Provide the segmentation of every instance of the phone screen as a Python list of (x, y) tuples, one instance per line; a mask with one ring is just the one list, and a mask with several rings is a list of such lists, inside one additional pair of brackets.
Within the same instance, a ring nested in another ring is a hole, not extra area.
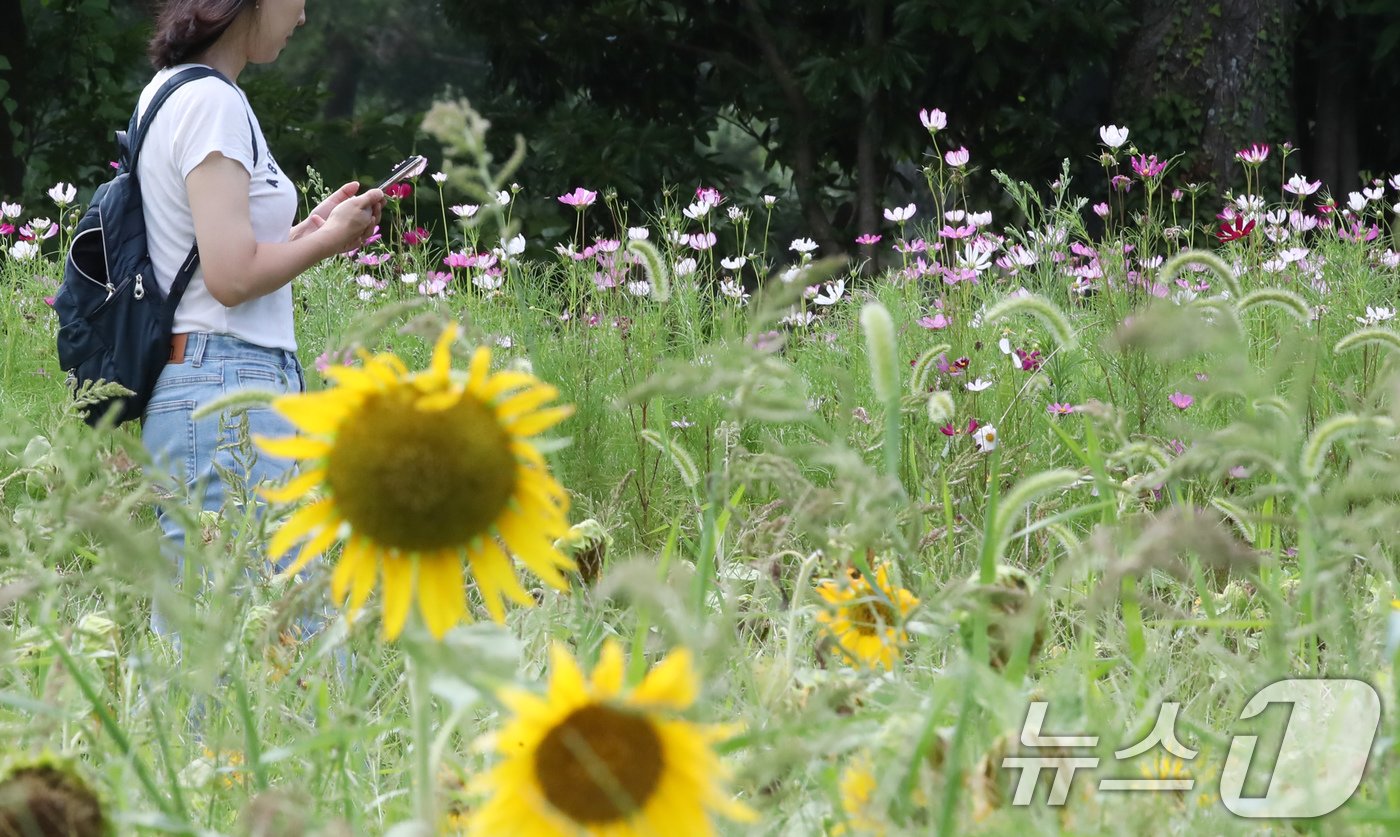
[(414, 155), (400, 163), (385, 180), (376, 187), (381, 190), (407, 179), (418, 176), (425, 170), (427, 163), (426, 157), (419, 155)]

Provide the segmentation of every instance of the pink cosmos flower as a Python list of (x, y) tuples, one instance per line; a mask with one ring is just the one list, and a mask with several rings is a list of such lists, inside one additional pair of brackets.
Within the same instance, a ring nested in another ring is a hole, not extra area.
[(1074, 406), (1068, 403), (1051, 402), (1046, 408), (1048, 413), (1053, 416), (1067, 415), (1075, 412)]
[(1185, 411), (1194, 404), (1194, 399), (1191, 395), (1176, 391), (1168, 398), (1169, 402), (1179, 410)]
[(13, 224), (7, 223), (0, 223), (0, 236), (8, 237), (15, 232), (15, 228)]
[(924, 316), (917, 321), (917, 324), (924, 328), (932, 330), (940, 330), (945, 329), (951, 325), (951, 320), (940, 311), (931, 316)]
[(597, 192), (588, 190), (578, 186), (573, 192), (568, 194), (559, 196), (558, 199), (561, 203), (572, 206), (580, 210), (592, 205), (597, 200)]
[(1098, 217), (1103, 218), (1107, 217), (1110, 210), (1109, 205), (1105, 202), (1094, 204), (1092, 208), (1094, 212)]
[(407, 245), (412, 246), (428, 242), (430, 236), (427, 229), (422, 226), (407, 230), (403, 234), (403, 242)]
[(1159, 161), (1156, 155), (1136, 155), (1130, 159), (1133, 171), (1145, 180), (1158, 177), (1165, 171), (1167, 164), (1163, 161)]
[(946, 128), (947, 122), (947, 117), (945, 113), (939, 109), (921, 109), (919, 112), (920, 121), (923, 126), (932, 133)]
[(970, 153), (965, 146), (957, 149), (946, 152), (944, 157), (947, 164), (955, 168), (960, 168), (966, 165), (970, 159)]
[(1267, 160), (1271, 147), (1267, 144), (1259, 144), (1255, 143), (1248, 147), (1237, 152), (1235, 158), (1239, 161), (1247, 164), (1258, 165)]
[(855, 243), (859, 245), (868, 246), (876, 244), (881, 240), (882, 236), (877, 234), (865, 234), (855, 238)]
[(443, 259), (443, 264), (450, 268), (470, 268), (476, 265), (478, 256), (475, 254), (470, 254), (463, 252), (459, 253), (455, 252), (450, 254)]
[(1295, 174), (1284, 184), (1283, 189), (1295, 195), (1302, 197), (1310, 196), (1316, 192), (1322, 185), (1321, 181), (1310, 181), (1304, 176), (1300, 174)]

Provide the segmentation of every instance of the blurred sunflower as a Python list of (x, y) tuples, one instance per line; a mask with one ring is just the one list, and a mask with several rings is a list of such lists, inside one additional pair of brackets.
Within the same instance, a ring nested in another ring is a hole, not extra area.
[(269, 545), (270, 555), (284, 555), (301, 539), (307, 539), (285, 574), (293, 574), (328, 549), (348, 526), (346, 547), (331, 577), (332, 596), (352, 613), (365, 603), (378, 577), (382, 582), (383, 628), (388, 639), (397, 638), (406, 622), (416, 585), (419, 611), (432, 634), (439, 638), (467, 615), (462, 558), (464, 554), (490, 617), (503, 622), (505, 598), (529, 607), (535, 601), (519, 583), (506, 549), (549, 585), (562, 589), (568, 585), (561, 571), (574, 565), (553, 546), (552, 540), (567, 531), (567, 494), (548, 473), (541, 453), (527, 440), (570, 416), (571, 406), (543, 407), (559, 395), (556, 388), (520, 371), (490, 372), (491, 350), (477, 347), (466, 376), (452, 374), (450, 349), (458, 333), (454, 324), (439, 338), (428, 370), (412, 374), (395, 354), (362, 355), (363, 367), (331, 366), (324, 372), (337, 386), (326, 391), (280, 397), (272, 405), (305, 435), (279, 439), (257, 438), (258, 446), (271, 455), (301, 460), (301, 474), (282, 487), (261, 492), (270, 501), (288, 504), (316, 494), (278, 529)]
[(848, 663), (858, 666), (892, 668), (895, 654), (909, 640), (902, 622), (920, 601), (908, 590), (890, 586), (887, 566), (881, 565), (876, 570), (875, 584), (852, 567), (844, 580), (825, 580), (818, 586), (817, 591), (829, 608), (817, 614), (817, 619), (837, 646)]
[(879, 782), (875, 775), (874, 766), (870, 754), (861, 754), (850, 761), (841, 771), (838, 786), (844, 820), (835, 824), (830, 830), (831, 837), (842, 837), (846, 835), (862, 835), (866, 837), (881, 837), (887, 833), (887, 827), (875, 800), (875, 793), (879, 786)]
[(625, 663), (620, 645), (609, 639), (589, 680), (562, 644), (551, 648), (551, 680), (545, 697), (519, 689), (504, 689), (498, 696), (515, 716), (497, 737), (504, 761), (480, 779), (476, 788), (491, 795), (472, 818), (472, 834), (563, 835), (708, 835), (714, 832), (708, 814), (711, 810), (736, 821), (753, 822), (755, 813), (731, 797), (722, 786), (726, 771), (709, 745), (724, 735), (720, 730), (670, 717), (693, 705), (699, 685), (688, 650), (677, 650), (653, 668), (636, 688), (623, 690)]

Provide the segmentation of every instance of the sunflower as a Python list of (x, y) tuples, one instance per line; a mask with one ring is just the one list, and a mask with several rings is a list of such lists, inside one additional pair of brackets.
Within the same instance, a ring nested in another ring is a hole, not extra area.
[(868, 754), (860, 754), (847, 764), (840, 774), (838, 786), (844, 820), (835, 824), (830, 830), (831, 837), (842, 837), (846, 835), (862, 835), (866, 837), (881, 837), (888, 832), (875, 798), (880, 781), (876, 778), (872, 760)]
[(908, 590), (889, 586), (887, 566), (881, 565), (876, 570), (876, 581), (873, 586), (859, 570), (850, 569), (844, 581), (826, 580), (816, 590), (830, 607), (816, 616), (835, 643), (848, 663), (866, 667), (892, 668), (895, 654), (909, 639), (902, 626), (905, 618), (920, 601)]
[(619, 644), (609, 639), (589, 680), (562, 644), (551, 648), (551, 680), (545, 697), (519, 689), (503, 689), (498, 696), (514, 716), (497, 737), (503, 761), (480, 779), (477, 789), (491, 795), (474, 816), (470, 833), (532, 835), (712, 835), (709, 810), (739, 821), (752, 821), (756, 814), (730, 797), (721, 785), (726, 772), (709, 744), (723, 735), (717, 727), (704, 727), (670, 716), (693, 705), (699, 684), (688, 651), (678, 649), (657, 665), (636, 688), (624, 690), (624, 658)]
[(568, 584), (561, 571), (574, 565), (553, 546), (552, 540), (567, 531), (567, 494), (548, 473), (542, 454), (527, 440), (570, 416), (571, 406), (543, 407), (559, 395), (556, 388), (520, 371), (490, 372), (491, 350), (477, 347), (465, 376), (451, 371), (451, 349), (458, 332), (454, 324), (438, 339), (429, 369), (411, 374), (397, 355), (361, 353), (363, 367), (331, 366), (325, 373), (337, 386), (324, 391), (280, 397), (272, 405), (305, 435), (279, 439), (257, 438), (258, 446), (271, 455), (300, 460), (302, 472), (282, 487), (261, 492), (268, 500), (284, 504), (312, 498), (280, 527), (268, 544), (271, 556), (286, 555), (298, 541), (305, 541), (284, 575), (293, 575), (348, 531), (345, 547), (331, 577), (331, 594), (353, 614), (365, 603), (377, 579), (382, 581), (383, 630), (389, 640), (402, 633), (416, 589), (419, 612), (436, 638), (467, 617), (463, 555), (489, 614), (497, 623), (504, 620), (504, 598), (529, 607), (535, 601), (521, 585), (507, 555), (512, 554), (549, 585), (563, 590)]

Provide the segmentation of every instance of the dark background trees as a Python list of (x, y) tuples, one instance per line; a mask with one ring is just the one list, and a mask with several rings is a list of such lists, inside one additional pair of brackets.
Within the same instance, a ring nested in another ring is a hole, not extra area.
[[(342, 0), (308, 7), (309, 21), (273, 69), (250, 71), (244, 81), (283, 163), (295, 172), (311, 164), (330, 180), (373, 176), (410, 150), (436, 151), (415, 128), (434, 97), (466, 95), (492, 122), (503, 151), (518, 132), (529, 141), (529, 156), (518, 178), (534, 196), (561, 194), (577, 185), (611, 189), (643, 212), (655, 206), (668, 187), (688, 193), (701, 183), (749, 196), (786, 194), (801, 207), (790, 222), (834, 248), (877, 226), (880, 207), (917, 195), (932, 147), (916, 116), (920, 107), (942, 107), (951, 117), (942, 148), (966, 144), (976, 164), (1036, 182), (1052, 178), (1065, 157), (1083, 174), (1093, 174), (1098, 124), (1129, 124), (1136, 146), (1164, 157), (1180, 153), (1176, 178), (1227, 185), (1235, 149), (1250, 142), (1292, 142), (1304, 151), (1290, 161), (1340, 194), (1357, 186), (1361, 174), (1400, 170), (1400, 111), (1390, 106), (1400, 89), (1400, 3), (1383, 0), (820, 0), (798, 4), (773, 0), (400, 0), (394, 3)], [(62, 179), (93, 187), (106, 173), (111, 131), (124, 121), (148, 71), (142, 48), (149, 13), (141, 0), (0, 0), (0, 195), (21, 198)]]

